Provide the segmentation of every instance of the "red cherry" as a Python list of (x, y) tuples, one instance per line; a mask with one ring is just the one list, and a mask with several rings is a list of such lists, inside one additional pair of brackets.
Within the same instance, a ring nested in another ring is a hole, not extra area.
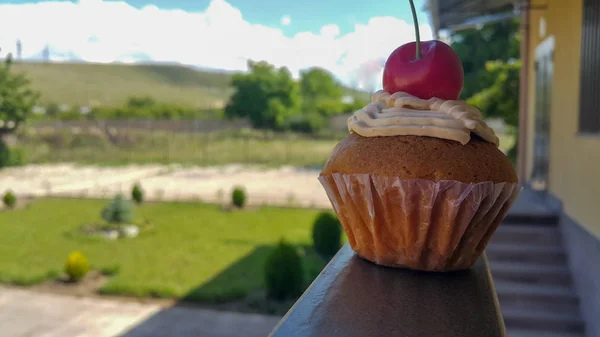
[(388, 58), (384, 67), (383, 80), (383, 89), (390, 94), (401, 91), (423, 99), (435, 97), (446, 100), (454, 100), (458, 99), (463, 86), (464, 76), (462, 64), (459, 58), (449, 45), (437, 40), (421, 42), (421, 58), (416, 59), (416, 42), (411, 42), (403, 45), (394, 50)]

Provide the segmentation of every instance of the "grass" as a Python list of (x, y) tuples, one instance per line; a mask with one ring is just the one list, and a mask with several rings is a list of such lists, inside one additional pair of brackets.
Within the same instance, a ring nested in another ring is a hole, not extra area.
[(82, 106), (92, 104), (96, 104), (112, 106), (123, 104), (130, 96), (150, 96), (160, 102), (178, 104), (202, 108), (207, 108), (218, 102), (225, 102), (233, 91), (229, 86), (231, 75), (223, 72), (198, 71), (187, 67), (176, 65), (136, 65), (114, 64), (78, 63), (49, 63), (17, 62), (14, 70), (25, 73), (31, 80), (33, 88), (42, 93), (41, 104), (53, 103)]
[[(205, 133), (179, 133), (155, 130), (154, 131), (142, 130), (121, 131), (115, 142), (111, 142), (101, 133), (79, 133), (66, 130), (48, 130), (22, 136), (19, 146), (24, 153), (26, 162), (37, 163), (72, 162), (81, 164), (104, 165), (147, 164), (160, 163), (165, 164), (174, 163), (203, 166), (222, 165), (234, 163), (256, 164), (274, 167), (285, 165), (292, 165), (302, 167), (318, 167), (323, 166), (337, 142), (346, 134), (332, 135), (318, 138), (289, 133), (281, 134), (248, 130)], [(500, 135), (500, 148), (508, 150), (514, 142), (514, 136), (507, 134)]]
[[(41, 282), (49, 278), (54, 278), (61, 273), (68, 254), (73, 251), (81, 251), (88, 259), (93, 267), (106, 275), (112, 275), (110, 281), (101, 289), (102, 293), (143, 297), (152, 296), (218, 302), (240, 298), (263, 287), (263, 267), (266, 257), (281, 237), (305, 248), (310, 242), (310, 229), (318, 211), (303, 209), (264, 208), (254, 210), (227, 212), (214, 205), (183, 203), (163, 203), (145, 204), (135, 209), (138, 217), (150, 219), (154, 225), (154, 230), (141, 233), (137, 238), (113, 241), (85, 236), (78, 231), (80, 225), (99, 220), (99, 210), (106, 204), (103, 200), (44, 199), (30, 203), (25, 209), (0, 212), (0, 282), (27, 285)], [(311, 250), (304, 248), (307, 283), (320, 272), (324, 264)]]
[[(233, 92), (230, 83), (232, 73), (220, 71), (202, 71), (180, 65), (156, 64), (140, 64), (136, 65), (122, 64), (16, 62), (14, 67), (16, 71), (24, 73), (31, 79), (33, 88), (42, 94), (41, 103), (46, 104), (52, 103), (82, 106), (93, 104), (108, 106), (122, 105), (130, 96), (150, 96), (157, 101), (201, 108), (211, 108), (225, 103)], [(364, 99), (370, 97), (368, 93), (351, 89), (346, 89), (346, 93), (358, 96)]]
[(265, 132), (247, 132), (181, 133), (158, 131), (133, 131), (123, 132), (117, 143), (111, 143), (102, 133), (87, 134), (50, 130), (42, 133), (30, 134), (22, 138), (20, 146), (26, 155), (26, 161), (34, 163), (63, 162), (73, 162), (81, 164), (114, 165), (137, 163), (143, 164), (152, 163), (177, 163), (185, 165), (221, 165), (235, 163), (244, 163), (271, 166), (289, 165), (300, 166), (320, 166), (324, 164), (339, 139), (334, 138), (320, 139), (292, 134), (276, 134)]

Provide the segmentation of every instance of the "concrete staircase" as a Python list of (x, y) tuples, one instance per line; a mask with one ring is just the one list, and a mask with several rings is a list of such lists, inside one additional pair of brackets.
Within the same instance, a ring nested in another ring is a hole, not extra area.
[(547, 217), (540, 221), (533, 217), (528, 218), (521, 216), (510, 218), (498, 228), (486, 250), (507, 331), (508, 337), (584, 337), (584, 323), (579, 313), (578, 304), (579, 300), (572, 285), (570, 273), (567, 262), (567, 256), (563, 246), (560, 232), (557, 225), (558, 219), (551, 221)]

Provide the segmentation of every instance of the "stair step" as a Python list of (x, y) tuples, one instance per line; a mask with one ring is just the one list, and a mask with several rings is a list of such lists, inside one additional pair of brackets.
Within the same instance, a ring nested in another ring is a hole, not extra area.
[(495, 288), (500, 304), (502, 310), (509, 310), (513, 309), (536, 312), (542, 314), (551, 314), (564, 313), (566, 314), (579, 312), (579, 300), (573, 289), (565, 286), (526, 284), (500, 281), (495, 283)]
[(561, 332), (574, 333), (584, 333), (584, 322), (577, 314), (569, 313), (553, 314), (555, 313), (540, 313), (529, 310), (519, 310), (514, 309), (510, 310), (502, 310), (506, 329), (538, 330), (537, 336), (546, 336), (547, 332), (552, 332), (557, 333)]
[(570, 286), (572, 283), (570, 271), (566, 265), (544, 265), (527, 263), (498, 261), (490, 259), (489, 263), (494, 282), (503, 282), (503, 281), (536, 285), (549, 285)]
[(512, 294), (516, 296), (523, 296), (538, 297), (542, 299), (549, 298), (575, 300), (577, 300), (574, 290), (569, 287), (564, 286), (532, 285), (520, 283), (508, 282), (497, 282), (495, 285), (496, 292)]
[(538, 330), (525, 330), (517, 329), (519, 330), (511, 329), (507, 329), (507, 337), (585, 337), (583, 333), (558, 332), (549, 332), (547, 331), (541, 332)]
[(491, 239), (490, 244), (499, 243), (521, 244), (525, 244), (543, 246), (553, 246), (551, 245), (562, 247), (562, 241), (560, 232), (557, 226), (541, 226), (508, 224), (502, 223), (497, 229)]
[(579, 314), (579, 308), (577, 304), (573, 303), (558, 303), (538, 301), (528, 301), (526, 300), (518, 301), (514, 299), (510, 300), (506, 300), (505, 298), (499, 298), (500, 307), (502, 311), (510, 311), (514, 310), (527, 311), (532, 311), (537, 312), (541, 314)]
[(518, 213), (510, 212), (506, 216), (503, 221), (504, 223), (519, 224), (529, 224), (533, 225), (542, 226), (553, 225), (559, 222), (559, 215), (555, 213), (549, 212), (537, 212), (533, 213), (529, 212)]
[(493, 239), (486, 249), (486, 255), (490, 261), (511, 261), (526, 262), (550, 264), (561, 264), (566, 265), (567, 261), (567, 256), (564, 250), (561, 246), (553, 245), (548, 246), (515, 244), (516, 243), (493, 242)]

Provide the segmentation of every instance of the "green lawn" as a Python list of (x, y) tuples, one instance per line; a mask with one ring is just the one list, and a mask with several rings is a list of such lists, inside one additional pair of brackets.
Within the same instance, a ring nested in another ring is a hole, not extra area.
[(253, 210), (227, 212), (214, 205), (186, 203), (154, 203), (135, 208), (138, 220), (149, 219), (155, 227), (142, 233), (137, 238), (112, 241), (84, 236), (78, 230), (81, 225), (99, 220), (99, 213), (106, 200), (43, 199), (30, 203), (24, 210), (0, 211), (0, 282), (28, 285), (60, 275), (69, 252), (77, 250), (86, 255), (94, 269), (114, 269), (117, 265), (120, 271), (100, 290), (105, 293), (138, 296), (156, 296), (215, 302), (240, 298), (263, 287), (263, 267), (265, 258), (281, 237), (303, 248), (307, 285), (322, 269), (324, 262), (309, 249), (311, 224), (319, 211), (304, 209), (265, 208)]

